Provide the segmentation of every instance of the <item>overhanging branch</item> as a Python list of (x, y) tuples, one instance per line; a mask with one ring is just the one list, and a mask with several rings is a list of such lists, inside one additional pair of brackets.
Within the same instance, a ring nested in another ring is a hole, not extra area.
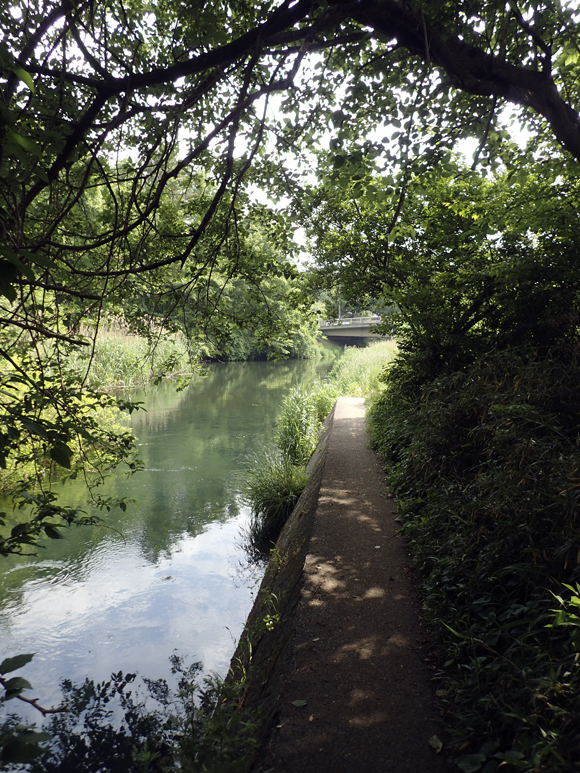
[[(444, 70), (455, 88), (479, 96), (504, 99), (515, 104), (530, 108), (545, 118), (557, 139), (576, 159), (580, 160), (580, 115), (562, 99), (549, 72), (541, 72), (527, 67), (514, 65), (461, 39), (456, 30), (447, 29), (442, 32), (425, 16), (420, 6), (414, 7), (409, 3), (401, 0), (362, 0), (347, 7), (339, 5), (344, 12), (350, 12), (351, 18), (381, 34), (396, 40), (414, 55)], [(428, 51), (425, 47), (426, 36), (429, 42)], [(338, 0), (328, 0), (333, 4), (338, 4)]]

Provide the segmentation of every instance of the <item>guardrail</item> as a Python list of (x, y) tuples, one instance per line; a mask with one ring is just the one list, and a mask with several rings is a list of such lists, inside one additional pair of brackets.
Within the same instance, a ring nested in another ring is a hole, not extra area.
[(377, 315), (378, 316), (364, 317), (344, 317), (331, 320), (319, 320), (319, 327), (339, 327), (355, 325), (360, 326), (362, 325), (367, 326), (375, 325), (381, 322), (381, 317)]

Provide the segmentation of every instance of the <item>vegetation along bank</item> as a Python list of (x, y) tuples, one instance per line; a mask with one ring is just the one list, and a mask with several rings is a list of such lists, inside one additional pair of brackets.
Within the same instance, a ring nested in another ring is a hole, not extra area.
[(7, 472), (14, 513), (0, 515), (0, 555), (25, 552), (71, 525), (86, 523), (83, 512), (60, 505), (52, 480), (86, 475), (89, 492), (105, 513), (126, 505), (122, 498), (99, 499), (98, 484), (111, 468), (140, 469), (129, 433), (96, 420), (102, 411), (139, 408), (128, 399), (104, 395), (73, 362), (93, 358), (96, 332), (105, 320), (122, 319), (132, 335), (183, 342), (194, 365), (206, 356), (285, 356), (293, 346), (290, 335), (323, 299), (331, 317), (346, 308), (381, 311), (385, 333), (395, 329), (400, 351), (371, 414), (371, 431), (400, 502), (401, 519), (441, 654), (440, 697), (447, 714), (446, 751), (463, 772), (579, 770), (578, 642), (580, 581), (578, 364), (580, 339), (580, 61), (578, 4), (540, 0), (373, 0), (243, 4), (228, 0), (212, 4), (14, 0), (0, 11), (0, 469)]

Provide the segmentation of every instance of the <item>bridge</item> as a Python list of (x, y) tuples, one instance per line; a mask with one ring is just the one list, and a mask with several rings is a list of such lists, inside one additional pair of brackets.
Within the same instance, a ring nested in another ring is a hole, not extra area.
[(381, 322), (381, 317), (377, 315), (363, 317), (343, 317), (336, 319), (319, 321), (319, 328), (322, 333), (329, 338), (358, 338), (385, 339), (389, 337), (372, 332), (372, 328)]

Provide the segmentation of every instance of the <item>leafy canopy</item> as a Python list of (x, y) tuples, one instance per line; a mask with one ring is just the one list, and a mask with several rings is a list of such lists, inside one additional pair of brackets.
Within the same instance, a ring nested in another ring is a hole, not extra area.
[[(302, 187), (300, 174), (318, 171), (324, 197), (341, 196), (356, 205), (384, 204), (389, 213), (388, 240), (414, 238), (405, 221), (405, 202), (417, 181), (435, 167), (444, 175), (455, 174), (451, 153), (460, 139), (471, 137), (478, 143), (473, 164), (479, 168), (519, 172), (525, 160), (544, 161), (560, 156), (574, 175), (580, 160), (578, 16), (573, 4), (545, 2), (363, 0), (359, 2), (181, 2), (17, 0), (0, 8), (0, 304), (1, 408), (0, 463), (8, 465), (23, 453), (66, 470), (87, 458), (99, 469), (125, 459), (131, 468), (137, 464), (127, 438), (109, 436), (90, 422), (91, 405), (103, 398), (70, 373), (66, 363), (71, 347), (91, 346), (84, 323), (94, 332), (105, 314), (120, 313), (134, 329), (151, 336), (167, 330), (227, 329), (234, 305), (227, 286), (238, 277), (259, 296), (266, 281), (293, 273), (286, 259), (293, 251), (290, 201), (306, 220), (316, 200)], [(59, 510), (50, 496), (36, 503), (36, 536), (82, 516)], [(515, 144), (502, 107), (512, 103), (530, 138), (524, 152)], [(284, 345), (274, 314), (260, 322), (263, 347)], [(256, 225), (284, 256), (272, 260), (268, 250), (248, 248), (255, 241)], [(251, 195), (258, 186), (279, 202), (276, 210), (259, 207)]]

